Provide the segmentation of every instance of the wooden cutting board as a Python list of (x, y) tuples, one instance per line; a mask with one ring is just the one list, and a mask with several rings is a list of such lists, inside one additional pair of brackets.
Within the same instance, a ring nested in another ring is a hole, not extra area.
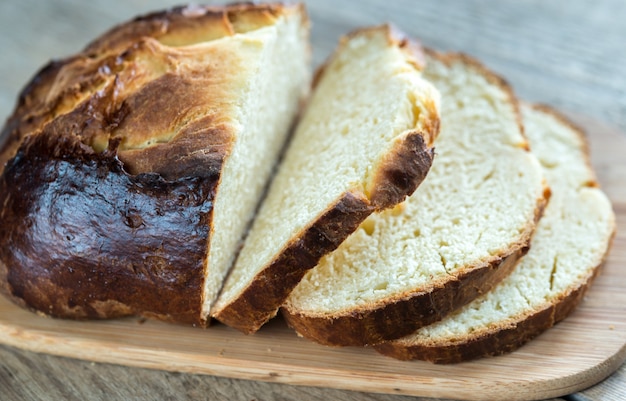
[(610, 255), (600, 275), (577, 310), (566, 320), (512, 354), (454, 365), (434, 365), (424, 362), (404, 362), (381, 356), (371, 349), (349, 348), (327, 348), (297, 337), (279, 318), (254, 335), (248, 337), (220, 324), (204, 330), (133, 318), (109, 321), (75, 322), (42, 317), (17, 307), (0, 296), (0, 342), (28, 350), (100, 362), (238, 378), (373, 392), (471, 400), (524, 400), (550, 398), (572, 393), (601, 381), (619, 367), (626, 357), (626, 136), (613, 129), (588, 119), (573, 118), (589, 132), (593, 162), (604, 189), (612, 200), (617, 217), (618, 229)]

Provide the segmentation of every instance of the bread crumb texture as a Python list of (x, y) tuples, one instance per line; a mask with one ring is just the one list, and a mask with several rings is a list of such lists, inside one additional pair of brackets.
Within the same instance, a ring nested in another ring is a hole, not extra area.
[(616, 224), (610, 201), (598, 187), (588, 159), (587, 147), (582, 133), (548, 108), (524, 105), (522, 109), (526, 131), (533, 152), (540, 160), (552, 192), (549, 203), (533, 237), (530, 250), (513, 272), (491, 291), (437, 323), (422, 328), (412, 335), (399, 339), (381, 347), (383, 352), (406, 359), (413, 358), (444, 362), (456, 362), (481, 356), (494, 355), (513, 350), (551, 326), (571, 312), (590, 283), (607, 253)]
[(437, 87), (441, 94), (442, 111), (440, 135), (435, 142), (436, 156), (430, 172), (423, 184), (398, 208), (373, 215), (334, 252), (323, 259), (317, 267), (309, 272), (292, 294), (285, 306), (289, 312), (315, 317), (336, 316), (360, 309), (372, 310), (397, 301), (429, 292), (471, 268), (483, 266), (510, 252), (511, 248), (520, 245), (532, 230), (539, 199), (543, 199), (543, 178), (537, 159), (526, 150), (527, 144), (522, 134), (511, 95), (475, 65), (459, 57), (446, 59), (429, 57), (424, 76)]
[(347, 193), (355, 193), (366, 202), (370, 184), (383, 160), (408, 134), (417, 132), (423, 135), (426, 146), (430, 145), (437, 133), (439, 95), (436, 89), (422, 78), (415, 59), (397, 42), (391, 42), (389, 27), (380, 27), (360, 32), (344, 40), (326, 65), (272, 184), (223, 290), (216, 307), (221, 309), (231, 302), (288, 246), (300, 240), (305, 230)]

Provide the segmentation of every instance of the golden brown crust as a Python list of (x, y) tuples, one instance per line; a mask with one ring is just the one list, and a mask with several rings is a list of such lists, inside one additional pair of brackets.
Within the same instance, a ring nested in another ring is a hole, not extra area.
[(258, 4), (248, 3), (234, 3), (223, 6), (210, 6), (190, 5), (180, 6), (138, 17), (133, 20), (113, 28), (86, 46), (84, 52), (88, 54), (97, 54), (103, 51), (118, 51), (127, 47), (141, 37), (150, 37), (158, 40), (166, 45), (175, 46), (213, 40), (238, 33), (243, 33), (272, 24), (277, 17), (289, 13), (299, 13), (303, 19), (303, 25), (308, 25), (308, 18), (303, 5), (286, 5), (279, 3)]
[[(148, 141), (166, 142), (170, 139), (167, 135), (184, 127), (167, 124), (184, 123), (182, 118), (163, 114), (176, 109), (171, 103), (182, 104), (191, 100), (217, 102), (214, 92), (216, 81), (237, 67), (241, 61), (225, 50), (213, 55), (218, 65), (207, 71), (207, 63), (195, 65), (184, 60), (193, 50), (179, 47), (226, 36), (271, 24), (281, 14), (297, 13), (302, 16), (303, 24), (308, 25), (308, 19), (303, 5), (287, 6), (278, 3), (257, 5), (243, 3), (221, 7), (187, 6), (149, 14), (113, 28), (87, 46), (83, 52), (65, 59), (53, 61), (39, 71), (21, 93), (15, 110), (0, 134), (0, 173), (9, 159), (13, 157), (25, 135), (38, 131), (55, 117), (70, 111), (104, 90), (106, 97), (95, 106), (92, 102), (84, 106), (91, 115), (104, 121), (90, 132), (80, 132), (84, 142), (100, 151), (105, 149), (109, 138), (108, 131), (117, 130), (120, 122), (131, 123), (127, 117), (132, 110), (137, 129), (124, 132), (121, 148), (146, 148)], [(169, 91), (174, 97), (156, 97), (152, 94), (161, 90)], [(192, 82), (200, 77), (206, 78), (206, 82)], [(149, 82), (151, 86), (138, 90), (143, 84)], [(159, 104), (158, 99), (167, 100), (167, 105)], [(138, 107), (129, 111), (133, 100)], [(190, 115), (183, 115), (188, 121), (194, 118)], [(137, 109), (142, 109), (142, 115), (136, 116)], [(145, 105), (145, 100), (151, 100), (151, 104)], [(153, 125), (146, 130), (145, 124)], [(194, 108), (192, 103), (187, 109)]]
[(283, 13), (299, 13), (307, 20), (302, 6), (240, 4), (223, 7), (182, 7), (141, 17), (113, 29), (91, 43), (82, 53), (51, 63), (42, 69), (22, 91), (17, 106), (0, 135), (0, 287), (17, 303), (50, 315), (71, 318), (108, 318), (132, 314), (201, 325), (202, 296), (214, 199), (225, 156), (230, 152), (234, 137), (229, 106), (235, 93), (228, 85), (233, 74), (246, 60), (238, 51), (217, 46), (179, 47), (266, 26)]
[[(70, 60), (63, 60), (59, 61), (52, 61), (42, 68), (29, 83), (25, 86), (20, 95), (15, 109), (11, 116), (9, 117), (0, 134), (0, 174), (2, 174), (5, 165), (8, 160), (14, 156), (25, 135), (31, 132), (38, 130), (46, 122), (50, 119), (50, 112), (43, 110), (41, 105), (49, 92), (59, 71)], [(48, 108), (52, 108), (51, 104)]]

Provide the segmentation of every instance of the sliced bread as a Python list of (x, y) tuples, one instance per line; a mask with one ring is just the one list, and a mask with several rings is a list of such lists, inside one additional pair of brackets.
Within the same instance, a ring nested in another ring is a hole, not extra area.
[(401, 337), (438, 320), (485, 292), (507, 275), (526, 250), (548, 195), (539, 162), (530, 152), (521, 128), (516, 100), (508, 86), (499, 78), (473, 59), (459, 54), (442, 55), (433, 53), (428, 56), (425, 77), (437, 87), (442, 97), (441, 132), (436, 142), (437, 156), (428, 177), (412, 196), (394, 209), (370, 216), (336, 251), (326, 256), (302, 280), (281, 308), (287, 321), (300, 335), (326, 345), (359, 345), (374, 344)]
[(315, 266), (320, 258), (337, 247), (370, 213), (394, 206), (411, 194), (425, 177), (431, 165), (433, 154), (432, 143), (438, 133), (439, 119), (438, 109), (439, 95), (435, 88), (422, 78), (423, 54), (419, 48), (388, 25), (358, 30), (344, 38), (335, 52), (317, 76), (313, 95), (253, 225), (212, 313), (215, 318), (246, 333), (254, 332), (273, 316), (307, 270)]
[(579, 303), (596, 274), (608, 250), (616, 225), (610, 202), (598, 186), (588, 158), (588, 151), (582, 131), (563, 117), (545, 106), (526, 106), (522, 107), (526, 132), (533, 151), (540, 160), (552, 192), (551, 199), (538, 226), (529, 251), (516, 268), (513, 273), (492, 290), (441, 321), (421, 329), (411, 335), (375, 347), (380, 353), (401, 359), (418, 359), (441, 363), (450, 363), (509, 352), (514, 350), (566, 317)]
[(26, 87), (0, 138), (0, 287), (20, 304), (52, 316), (75, 318), (104, 318), (136, 314), (203, 326), (254, 212), (310, 84), (308, 20), (303, 6), (238, 4), (222, 7), (185, 6), (147, 15), (111, 29), (75, 56), (49, 63)]

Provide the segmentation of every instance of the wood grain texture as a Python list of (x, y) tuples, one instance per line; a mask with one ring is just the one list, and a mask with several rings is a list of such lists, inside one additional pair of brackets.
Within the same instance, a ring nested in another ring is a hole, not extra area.
[[(617, 213), (622, 217), (626, 212), (626, 171), (614, 168), (615, 144), (626, 131), (626, 76), (622, 73), (626, 60), (626, 25), (626, 3), (619, 0), (540, 1), (428, 0), (413, 2), (408, 0), (380, 1), (342, 1), (319, 0), (307, 2), (313, 25), (314, 59), (317, 64), (334, 48), (338, 36), (357, 26), (391, 21), (429, 46), (447, 50), (462, 50), (483, 60), (487, 65), (505, 76), (524, 99), (550, 104), (573, 115), (583, 114), (591, 118), (578, 118), (590, 132), (595, 165), (601, 182), (613, 201)], [(402, 396), (355, 392), (220, 378), (211, 376), (165, 372), (88, 362), (34, 353), (9, 347), (0, 347), (0, 386), (3, 399), (195, 399), (286, 400), (327, 399), (350, 400), (421, 400)], [(0, 2), (0, 48), (4, 55), (0, 64), (0, 119), (4, 119), (13, 107), (17, 93), (30, 77), (49, 59), (67, 55), (83, 47), (88, 41), (108, 28), (137, 14), (182, 2), (178, 0), (101, 0), (86, 2), (75, 0), (8, 0)], [(590, 389), (568, 396), (569, 400), (619, 400), (626, 394), (626, 369), (623, 365), (613, 376)], [(610, 141), (595, 140), (603, 132), (611, 132), (614, 138)], [(616, 312), (623, 323), (626, 310), (623, 306)], [(626, 264), (624, 257), (615, 261), (620, 267)], [(626, 280), (622, 275), (615, 283), (623, 285)], [(597, 303), (591, 297), (582, 306)], [(620, 227), (624, 227), (624, 218), (620, 217)]]
[(182, 400), (278, 401), (428, 401), (423, 398), (416, 398), (394, 395), (375, 394), (340, 390), (223, 378), (203, 375), (195, 375), (156, 370), (133, 368), (131, 375), (128, 368), (121, 366), (83, 361), (18, 350), (7, 346), (0, 346), (0, 359), (4, 362), (0, 369), (0, 385), (3, 401), (44, 400), (92, 401), (137, 400)]

